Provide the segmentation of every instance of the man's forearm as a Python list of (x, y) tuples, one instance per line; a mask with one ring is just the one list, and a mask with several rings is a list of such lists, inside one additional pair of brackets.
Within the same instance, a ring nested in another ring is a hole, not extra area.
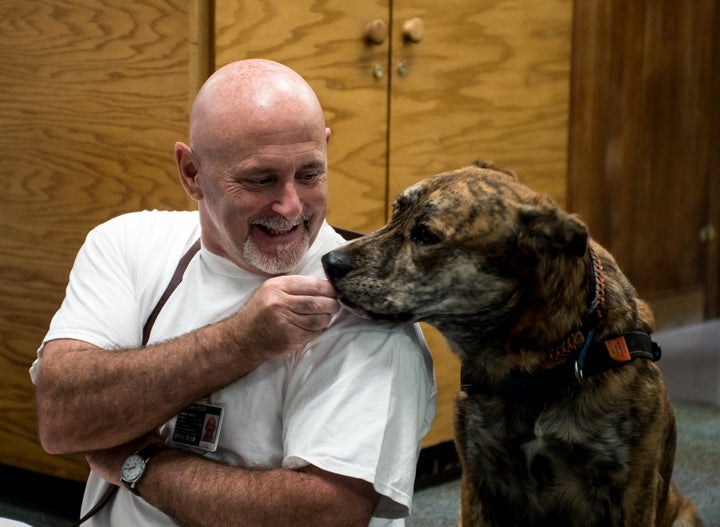
[(37, 402), (40, 438), (45, 449), (51, 453), (65, 453), (102, 449), (127, 442), (157, 428), (189, 404), (247, 373), (259, 365), (259, 361), (241, 350), (220, 322), (169, 341), (148, 347), (128, 350), (103, 350), (79, 341), (62, 340), (46, 343), (37, 385)]
[(214, 525), (281, 526), (285, 525), (322, 527), (327, 526), (367, 526), (379, 498), (369, 482), (328, 473), (310, 466), (307, 471), (276, 470), (247, 470), (221, 464), (174, 449), (167, 449), (153, 457), (148, 466), (148, 471), (136, 487), (143, 498), (170, 516), (181, 525), (190, 527)]

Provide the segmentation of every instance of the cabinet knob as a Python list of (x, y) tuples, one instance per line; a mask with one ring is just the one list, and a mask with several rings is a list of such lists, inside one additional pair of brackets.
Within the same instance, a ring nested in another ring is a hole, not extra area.
[(376, 45), (382, 44), (387, 37), (388, 31), (387, 23), (381, 19), (377, 19), (368, 23), (365, 29), (364, 34), (366, 41)]
[(403, 23), (403, 35), (406, 40), (416, 43), (420, 42), (423, 38), (425, 29), (423, 20), (419, 17), (415, 17), (407, 20)]
[(699, 238), (701, 242), (706, 243), (713, 241), (716, 235), (716, 229), (711, 223), (702, 227), (699, 233)]

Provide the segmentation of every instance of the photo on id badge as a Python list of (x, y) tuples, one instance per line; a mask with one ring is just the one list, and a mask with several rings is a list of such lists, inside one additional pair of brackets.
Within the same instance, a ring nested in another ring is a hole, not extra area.
[(205, 403), (196, 403), (191, 405), (177, 415), (175, 426), (172, 437), (172, 441), (175, 445), (205, 452), (214, 452), (217, 448), (222, 421), (223, 407)]

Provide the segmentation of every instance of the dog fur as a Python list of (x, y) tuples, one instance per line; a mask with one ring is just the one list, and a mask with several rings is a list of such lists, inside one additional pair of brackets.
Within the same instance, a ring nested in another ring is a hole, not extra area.
[[(675, 451), (675, 420), (658, 367), (650, 360), (639, 358), (578, 381), (572, 371), (584, 338), (567, 340), (587, 324), (590, 302), (597, 297), (598, 279), (605, 286), (592, 333), (582, 336), (600, 343), (632, 331), (651, 334), (655, 323), (649, 306), (640, 299), (610, 254), (590, 237), (584, 223), (561, 209), (548, 197), (523, 186), (513, 174), (479, 161), (474, 165), (430, 177), (407, 189), (395, 202), (392, 218), (385, 227), (323, 256), (323, 265), (343, 304), (360, 316), (381, 320), (430, 323), (442, 333), (462, 363), (464, 388), (456, 398), (455, 440), (462, 467), (462, 525), (467, 526), (578, 526), (695, 527), (703, 525), (692, 503), (680, 494), (671, 480)], [(603, 273), (594, 280), (593, 251)]]

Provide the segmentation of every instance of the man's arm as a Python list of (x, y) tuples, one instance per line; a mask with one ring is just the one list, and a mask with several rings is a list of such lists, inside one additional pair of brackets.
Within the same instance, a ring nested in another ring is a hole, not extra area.
[[(275, 526), (284, 525), (321, 527), (326, 526), (367, 526), (379, 499), (371, 483), (358, 479), (327, 472), (312, 466), (297, 470), (278, 469), (266, 470), (247, 470), (214, 462), (176, 449), (164, 449), (151, 458), (145, 474), (136, 486), (141, 497), (167, 514), (184, 526), (229, 525)], [(92, 469), (115, 485), (121, 485), (119, 478), (121, 461), (136, 447), (124, 445), (118, 448), (89, 454), (88, 459)]]
[(304, 276), (286, 276), (267, 280), (244, 307), (227, 319), (160, 344), (128, 350), (104, 350), (77, 340), (62, 339), (48, 342), (44, 349), (38, 376), (36, 395), (41, 443), (48, 453), (64, 453), (96, 450), (123, 444), (157, 428), (186, 406), (241, 377), (272, 357), (301, 349), (327, 327), (333, 314), (339, 309), (332, 286), (326, 281)]

